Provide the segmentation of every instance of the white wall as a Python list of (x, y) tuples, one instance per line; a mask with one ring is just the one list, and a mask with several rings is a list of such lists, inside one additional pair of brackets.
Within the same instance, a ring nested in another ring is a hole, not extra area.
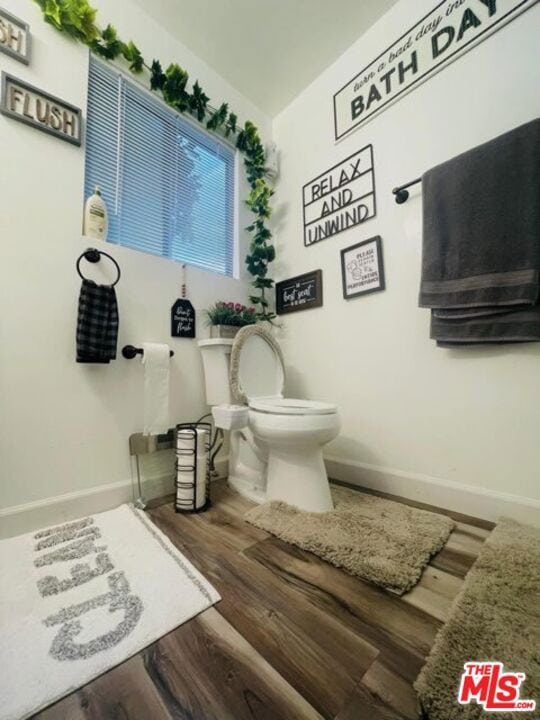
[[(0, 286), (0, 508), (8, 509), (67, 493), (90, 493), (102, 485), (124, 486), (130, 477), (127, 436), (142, 429), (142, 368), (139, 361), (119, 359), (107, 366), (78, 365), (75, 361), (75, 335), (77, 300), (80, 282), (75, 270), (75, 260), (88, 243), (81, 238), (84, 165), (84, 148), (78, 148), (0, 115), (0, 233), (1, 237)], [(170, 338), (170, 308), (180, 291), (180, 264), (111, 245), (106, 246), (122, 267), (122, 278), (117, 288), (120, 313), (119, 349), (128, 342), (137, 345), (146, 340), (169, 343), (176, 353), (172, 363), (172, 417), (176, 422), (198, 418), (205, 410), (202, 369), (196, 341)], [(27, 67), (0, 53), (0, 68), (81, 108), (85, 109), (88, 55), (84, 46), (70, 41), (44, 23), (36, 3), (20, 0), (4, 0), (2, 6), (30, 24), (33, 44), (31, 65)], [(133, 38), (146, 58), (159, 57), (165, 65), (174, 60), (190, 71), (191, 80), (199, 79), (215, 105), (227, 100), (242, 120), (251, 119), (259, 126), (263, 137), (270, 137), (270, 121), (225, 81), (128, 0), (98, 1), (100, 23), (112, 22), (124, 38)], [(198, 312), (198, 335), (207, 335), (201, 310), (217, 299), (247, 301), (247, 278), (235, 280), (188, 268), (189, 295)], [(245, 254), (245, 236), (241, 233), (240, 266)], [(241, 215), (240, 227), (247, 225), (247, 218)], [(240, 205), (246, 194), (240, 187)]]
[[(540, 345), (454, 351), (437, 349), (429, 338), (429, 313), (417, 307), (421, 243), (421, 196), (417, 190), (404, 206), (394, 204), (390, 189), (441, 161), (537, 115), (540, 108), (537, 40), (540, 6), (530, 10), (336, 145), (333, 141), (332, 94), (433, 5), (432, 0), (403, 0), (293, 102), (274, 122), (273, 129), (282, 156), (277, 195), (278, 260), (273, 274), (278, 279), (320, 267), (324, 273), (324, 308), (285, 317), (281, 334), (288, 363), (290, 393), (338, 402), (344, 429), (327, 453), (351, 471), (345, 477), (442, 504), (448, 489), (476, 488), (480, 500), (508, 493), (539, 500)], [(80, 513), (99, 509), (100, 498), (123, 498), (130, 476), (127, 437), (142, 428), (142, 368), (138, 362), (120, 359), (106, 367), (94, 367), (75, 364), (74, 339), (79, 281), (73, 263), (87, 243), (80, 237), (83, 195), (84, 151), (0, 115), (0, 515), (5, 527), (13, 511), (34, 508), (33, 522), (39, 523), (47, 504), (60, 495), (79, 498)], [(123, 277), (118, 289), (121, 317), (119, 345), (150, 340), (169, 342), (177, 352), (172, 364), (172, 404), (175, 420), (191, 419), (204, 412), (202, 367), (195, 342), (169, 338), (169, 307), (179, 294), (180, 268), (172, 262), (109, 245), (122, 267)], [(378, 215), (364, 225), (307, 248), (302, 245), (301, 185), (366, 144), (374, 143)], [(31, 23), (34, 54), (29, 68), (0, 54), (1, 68), (84, 109), (86, 100), (87, 51), (44, 24), (36, 4), (21, 0), (4, 0), (3, 7)], [(178, 62), (202, 82), (216, 104), (227, 99), (242, 118), (253, 119), (267, 138), (271, 133), (270, 121), (227, 83), (128, 0), (98, 1), (101, 21), (116, 24), (123, 37), (133, 37), (146, 57)], [(377, 234), (382, 235), (388, 290), (346, 302), (341, 297), (339, 249)], [(247, 279), (233, 280), (190, 269), (188, 279), (191, 299), (199, 311), (216, 299), (246, 300)], [(147, 474), (161, 474), (160, 462), (152, 462)], [(199, 313), (198, 333), (207, 333)]]
[[(421, 243), (421, 190), (413, 189), (410, 200), (402, 206), (395, 204), (390, 188), (417, 177), (432, 166), (539, 115), (540, 60), (538, 50), (540, 5), (532, 8), (335, 145), (331, 96), (434, 6), (433, 0), (402, 0), (274, 120), (274, 138), (280, 150), (281, 165), (276, 197), (276, 226), (279, 240), (276, 278), (284, 278), (317, 268), (323, 268), (324, 307), (284, 317), (282, 339), (290, 373), (289, 393), (338, 403), (343, 422), (342, 434), (328, 448), (330, 470), (336, 471), (336, 462), (345, 464), (347, 478), (431, 502), (461, 504), (448, 499), (455, 489), (478, 491), (480, 500), (471, 510), (482, 513), (482, 500), (505, 493), (540, 500), (540, 345), (454, 350), (439, 349), (429, 338), (429, 311), (418, 308)], [(378, 215), (363, 225), (305, 248), (302, 241), (301, 186), (368, 143), (374, 146)], [(342, 299), (339, 249), (376, 235), (382, 235), (387, 291), (346, 301)], [(532, 503), (540, 518), (540, 505)]]

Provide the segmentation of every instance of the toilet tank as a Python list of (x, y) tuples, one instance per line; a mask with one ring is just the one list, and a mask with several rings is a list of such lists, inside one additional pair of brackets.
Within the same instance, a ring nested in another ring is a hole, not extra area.
[(230, 374), (230, 358), (233, 341), (232, 339), (218, 338), (214, 339), (199, 340), (198, 344), (201, 350), (204, 370), (206, 393), (206, 401), (209, 406), (213, 406), (223, 404), (230, 404), (233, 402), (230, 389), (229, 372)]

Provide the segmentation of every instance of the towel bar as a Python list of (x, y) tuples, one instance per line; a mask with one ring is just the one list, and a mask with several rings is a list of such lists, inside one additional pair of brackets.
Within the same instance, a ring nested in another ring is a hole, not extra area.
[(409, 197), (409, 192), (406, 188), (410, 187), (410, 186), (421, 182), (422, 180), (421, 178), (417, 178), (393, 189), (392, 192), (395, 196), (395, 201), (399, 204), (403, 204)]
[[(144, 353), (143, 348), (138, 348), (132, 345), (125, 345), (122, 349), (122, 354), (124, 358), (129, 359), (133, 359), (137, 355), (143, 355)], [(174, 356), (174, 351), (170, 350), (169, 354), (170, 358)]]

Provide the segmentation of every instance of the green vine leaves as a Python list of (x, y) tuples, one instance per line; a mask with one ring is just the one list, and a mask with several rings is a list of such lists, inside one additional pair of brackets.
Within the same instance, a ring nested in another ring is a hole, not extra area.
[(271, 214), (270, 200), (274, 192), (267, 182), (266, 157), (256, 126), (248, 120), (239, 128), (237, 115), (230, 110), (228, 103), (222, 103), (218, 109), (209, 109), (210, 100), (197, 80), (188, 90), (189, 74), (176, 63), (172, 63), (164, 70), (159, 60), (154, 59), (149, 66), (133, 41), (124, 42), (118, 35), (117, 31), (110, 23), (101, 31), (96, 24), (96, 10), (89, 5), (88, 0), (35, 0), (41, 9), (45, 20), (61, 32), (87, 45), (93, 52), (107, 60), (114, 60), (122, 56), (127, 62), (132, 73), (141, 74), (145, 69), (149, 72), (151, 90), (160, 93), (166, 103), (181, 113), (188, 112), (209, 130), (228, 137), (232, 135), (236, 138), (236, 147), (243, 153), (246, 176), (250, 191), (245, 202), (255, 219), (246, 229), (251, 235), (249, 252), (245, 259), (247, 270), (254, 278), (252, 285), (256, 292), (250, 295), (250, 301), (257, 307), (257, 319), (272, 322), (276, 316), (269, 309), (270, 305), (265, 293), (274, 286), (274, 282), (268, 275), (269, 265), (275, 258), (275, 248), (271, 243), (272, 235), (266, 224)]
[(89, 5), (86, 0), (37, 0), (42, 10), (45, 20), (51, 24), (58, 30), (64, 32), (88, 45), (100, 34), (95, 25), (96, 10)]

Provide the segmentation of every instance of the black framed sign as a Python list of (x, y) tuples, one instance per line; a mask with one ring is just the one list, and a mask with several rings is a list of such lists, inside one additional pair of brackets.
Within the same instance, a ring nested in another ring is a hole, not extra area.
[(303, 186), (303, 210), (304, 244), (308, 246), (362, 223), (376, 214), (376, 207), (373, 150), (371, 143), (356, 152)]
[(171, 309), (171, 336), (183, 338), (195, 338), (196, 334), (196, 315), (195, 310), (190, 301), (186, 299), (177, 299)]
[(386, 289), (385, 282), (382, 252), (382, 242), (380, 236), (376, 236), (341, 250), (341, 260), (343, 295), (346, 299)]
[(64, 101), (18, 79), (3, 71), (1, 76), (2, 92), (0, 103), (0, 113), (78, 146), (81, 146), (82, 124), (82, 115), (80, 109)]
[(430, 77), (438, 71), (535, 4), (538, 0), (443, 0), (414, 24), (340, 89), (333, 97), (335, 134), (336, 141)]
[(322, 270), (319, 269), (276, 283), (276, 313), (279, 315), (322, 306), (323, 302), (322, 287)]

